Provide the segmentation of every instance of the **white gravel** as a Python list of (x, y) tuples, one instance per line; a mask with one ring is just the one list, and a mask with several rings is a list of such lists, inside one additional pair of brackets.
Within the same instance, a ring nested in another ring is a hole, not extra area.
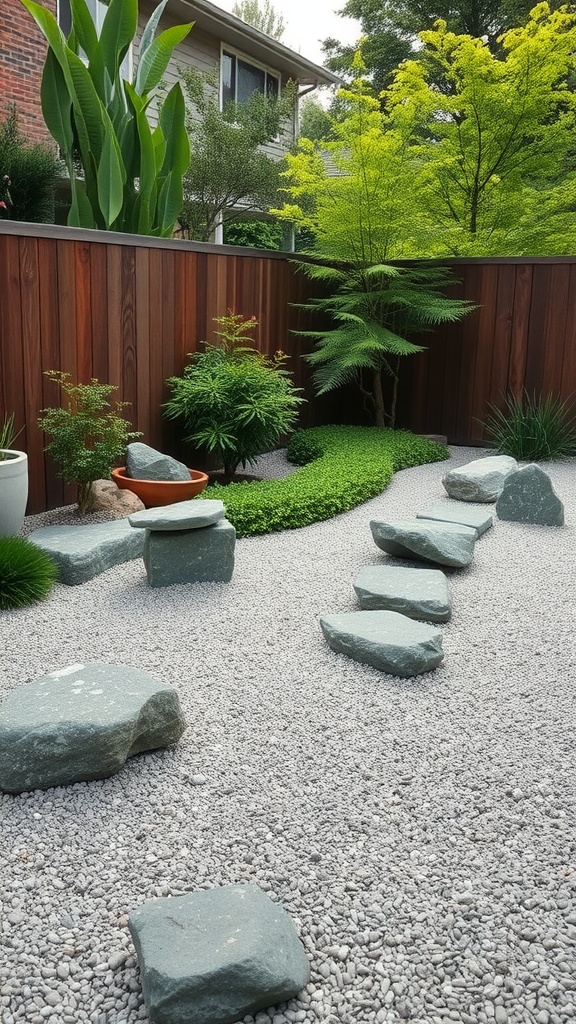
[(576, 865), (574, 757), (576, 462), (545, 465), (566, 508), (566, 527), (554, 529), (500, 522), (478, 542), (472, 568), (449, 573), (455, 612), (444, 630), (445, 664), (413, 680), (396, 679), (332, 653), (320, 635), (319, 614), (356, 608), (352, 582), (360, 566), (387, 560), (371, 542), (369, 518), (409, 516), (442, 496), (441, 474), (483, 453), (454, 448), (451, 461), (400, 472), (382, 495), (336, 519), (296, 531), (239, 541), (233, 582), (150, 590), (140, 561), (117, 567), (81, 587), (57, 586), (45, 603), (0, 617), (0, 681), (4, 693), (46, 672), (80, 661), (100, 660), (139, 666), (178, 689), (189, 727), (177, 749), (135, 757), (112, 779), (0, 799), (0, 893), (3, 905), (0, 965), (1, 1024), (115, 1024), (147, 1020), (126, 915), (146, 898), (247, 880), (257, 883), (293, 915), (311, 960), (313, 980), (298, 999), (252, 1018), (258, 1024), (371, 1022), (557, 1024), (576, 1020)]

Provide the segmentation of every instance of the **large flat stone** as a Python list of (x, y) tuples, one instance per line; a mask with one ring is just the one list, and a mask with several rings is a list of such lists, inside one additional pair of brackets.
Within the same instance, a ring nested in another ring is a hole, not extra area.
[(129, 915), (129, 926), (137, 953), (146, 1008), (152, 1024), (229, 1024), (295, 996), (310, 980), (310, 967), (292, 921), (286, 912), (253, 884), (236, 884), (179, 896), (149, 900)]
[(372, 521), (370, 526), (375, 544), (388, 554), (402, 558), (414, 558), (451, 567), (461, 568), (466, 566), (472, 561), (477, 534), (475, 529), (449, 522), (438, 523), (427, 520), (399, 520), (394, 522)]
[(481, 535), (493, 526), (493, 515), (484, 509), (477, 509), (459, 501), (449, 501), (439, 503), (422, 511), (417, 513), (417, 518), (441, 522), (450, 522), (476, 529), (477, 536)]
[(472, 461), (465, 465), (447, 472), (442, 479), (442, 483), (449, 496), (460, 501), (479, 502), (495, 502), (502, 490), (506, 477), (517, 468), (517, 461), (509, 456), (491, 456)]
[(175, 503), (170, 505), (156, 507), (137, 512), (129, 517), (130, 525), (137, 528), (144, 528), (156, 531), (172, 531), (204, 528), (211, 525), (224, 518), (225, 514), (224, 504), (220, 500), (202, 499), (194, 499)]
[(153, 588), (179, 584), (205, 582), (228, 582), (233, 575), (236, 532), (229, 520), (221, 519), (213, 525), (199, 530), (154, 531), (146, 530), (143, 556), (149, 583)]
[(354, 588), (363, 609), (374, 610), (380, 609), (394, 611), (418, 620), (436, 622), (443, 622), (449, 620), (451, 613), (451, 600), (447, 581), (444, 574), (441, 570), (377, 565), (379, 566), (366, 566), (361, 569), (354, 583)]
[(345, 654), (354, 659), (396, 676), (411, 677), (431, 670), (438, 666), (443, 659), (442, 634), (435, 628), (393, 611), (362, 611), (325, 616), (320, 619), (321, 628), (330, 647), (336, 652)]
[(127, 519), (123, 519), (94, 525), (62, 526), (43, 527), (30, 534), (28, 539), (47, 553), (57, 563), (60, 582), (69, 585), (78, 585), (84, 583), (115, 565), (143, 556), (144, 536), (140, 531), (132, 529)]
[(165, 481), (190, 481), (190, 470), (181, 462), (169, 456), (164, 454), (141, 442), (133, 442), (127, 446), (126, 457), (126, 471), (128, 476), (134, 479)]
[(0, 789), (15, 793), (38, 788), (42, 789), (108, 777), (118, 772), (130, 756), (176, 743), (186, 728), (176, 691), (140, 670), (125, 666), (92, 663), (74, 665), (48, 674), (13, 691), (0, 706)]
[(507, 477), (501, 494), (496, 503), (496, 513), (501, 520), (539, 525), (560, 526), (564, 525), (564, 505), (555, 492), (550, 477), (537, 464), (531, 464), (521, 468)]

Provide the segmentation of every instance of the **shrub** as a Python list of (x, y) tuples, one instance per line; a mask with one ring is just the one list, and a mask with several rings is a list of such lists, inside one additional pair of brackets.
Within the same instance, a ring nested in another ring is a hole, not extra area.
[(571, 405), (551, 396), (546, 398), (531, 396), (526, 391), (519, 399), (511, 395), (505, 399), (504, 410), (490, 404), (490, 413), (484, 424), (486, 436), (495, 446), (498, 451), (522, 461), (535, 461), (559, 459), (576, 455), (576, 430)]
[(18, 221), (49, 223), (54, 221), (55, 187), (62, 165), (53, 152), (47, 145), (29, 143), (19, 131), (17, 111), (15, 105), (8, 112), (0, 128), (0, 217)]
[(281, 250), (285, 244), (283, 226), (276, 222), (254, 219), (233, 221), (224, 224), (224, 244), (274, 250)]
[(169, 418), (183, 420), (187, 432), (184, 439), (215, 454), (223, 462), (225, 483), (230, 480), (238, 466), (253, 462), (258, 454), (273, 448), (282, 434), (293, 428), (301, 400), (283, 367), (284, 357), (280, 351), (272, 361), (252, 348), (251, 332), (257, 325), (255, 318), (246, 321), (241, 315), (231, 314), (214, 320), (222, 327), (217, 333), (221, 341), (220, 346), (205, 344), (205, 352), (191, 354), (181, 377), (172, 377), (167, 382), (173, 394), (164, 407)]
[(14, 609), (42, 599), (49, 593), (57, 576), (57, 568), (54, 562), (39, 548), (25, 538), (17, 537), (0, 537), (0, 610)]
[(102, 384), (94, 377), (88, 384), (73, 384), (70, 374), (57, 371), (46, 371), (46, 376), (59, 385), (67, 399), (67, 408), (50, 408), (43, 410), (37, 426), (53, 438), (44, 448), (62, 468), (59, 475), (67, 482), (78, 486), (78, 509), (81, 514), (87, 509), (92, 483), (97, 479), (109, 477), (115, 461), (124, 456), (127, 443), (141, 434), (130, 430), (130, 423), (118, 414), (130, 403), (116, 402), (114, 408), (110, 408), (109, 397), (117, 389), (114, 385)]
[(300, 470), (283, 479), (250, 483), (232, 484), (224, 488), (217, 485), (209, 486), (201, 497), (222, 499), (225, 505), (227, 517), (234, 525), (240, 537), (302, 527), (334, 516), (350, 509), (382, 492), (391, 480), (395, 471), (429, 462), (439, 461), (448, 458), (447, 447), (406, 432), (368, 427), (327, 426), (296, 432), (288, 448), (288, 459), (299, 464), (306, 463)]

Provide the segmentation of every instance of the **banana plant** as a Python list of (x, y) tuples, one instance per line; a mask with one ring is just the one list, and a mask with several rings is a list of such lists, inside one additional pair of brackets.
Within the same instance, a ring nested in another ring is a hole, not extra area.
[(110, 0), (99, 36), (85, 0), (71, 0), (72, 27), (66, 39), (52, 13), (34, 0), (21, 0), (49, 43), (42, 79), (41, 98), (44, 119), (68, 167), (72, 199), (68, 217), (68, 225), (170, 237), (182, 206), (182, 177), (189, 165), (190, 151), (185, 125), (185, 106), (180, 84), (176, 83), (157, 106), (157, 126), (152, 129), (148, 117), (150, 105), (176, 46), (186, 37), (194, 23), (175, 26), (155, 34), (168, 0), (160, 0), (141, 36), (138, 63), (131, 83), (121, 78), (122, 64), (137, 32), (139, 0)]

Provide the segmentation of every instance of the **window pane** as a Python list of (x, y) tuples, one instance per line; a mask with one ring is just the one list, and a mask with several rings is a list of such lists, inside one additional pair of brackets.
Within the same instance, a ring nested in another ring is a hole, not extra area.
[(279, 86), (278, 79), (271, 75), (267, 73), (266, 80), (266, 90), (268, 98), (274, 100), (278, 99)]
[(264, 94), (265, 90), (265, 72), (261, 69), (255, 67), (241, 60), (238, 60), (237, 87), (237, 103), (247, 102), (251, 96), (255, 91)]
[(222, 85), (222, 107), (235, 100), (235, 65), (236, 59), (231, 55), (223, 52), (221, 65)]
[(71, 15), (70, 0), (59, 0), (58, 7), (58, 24), (67, 38), (71, 29)]

